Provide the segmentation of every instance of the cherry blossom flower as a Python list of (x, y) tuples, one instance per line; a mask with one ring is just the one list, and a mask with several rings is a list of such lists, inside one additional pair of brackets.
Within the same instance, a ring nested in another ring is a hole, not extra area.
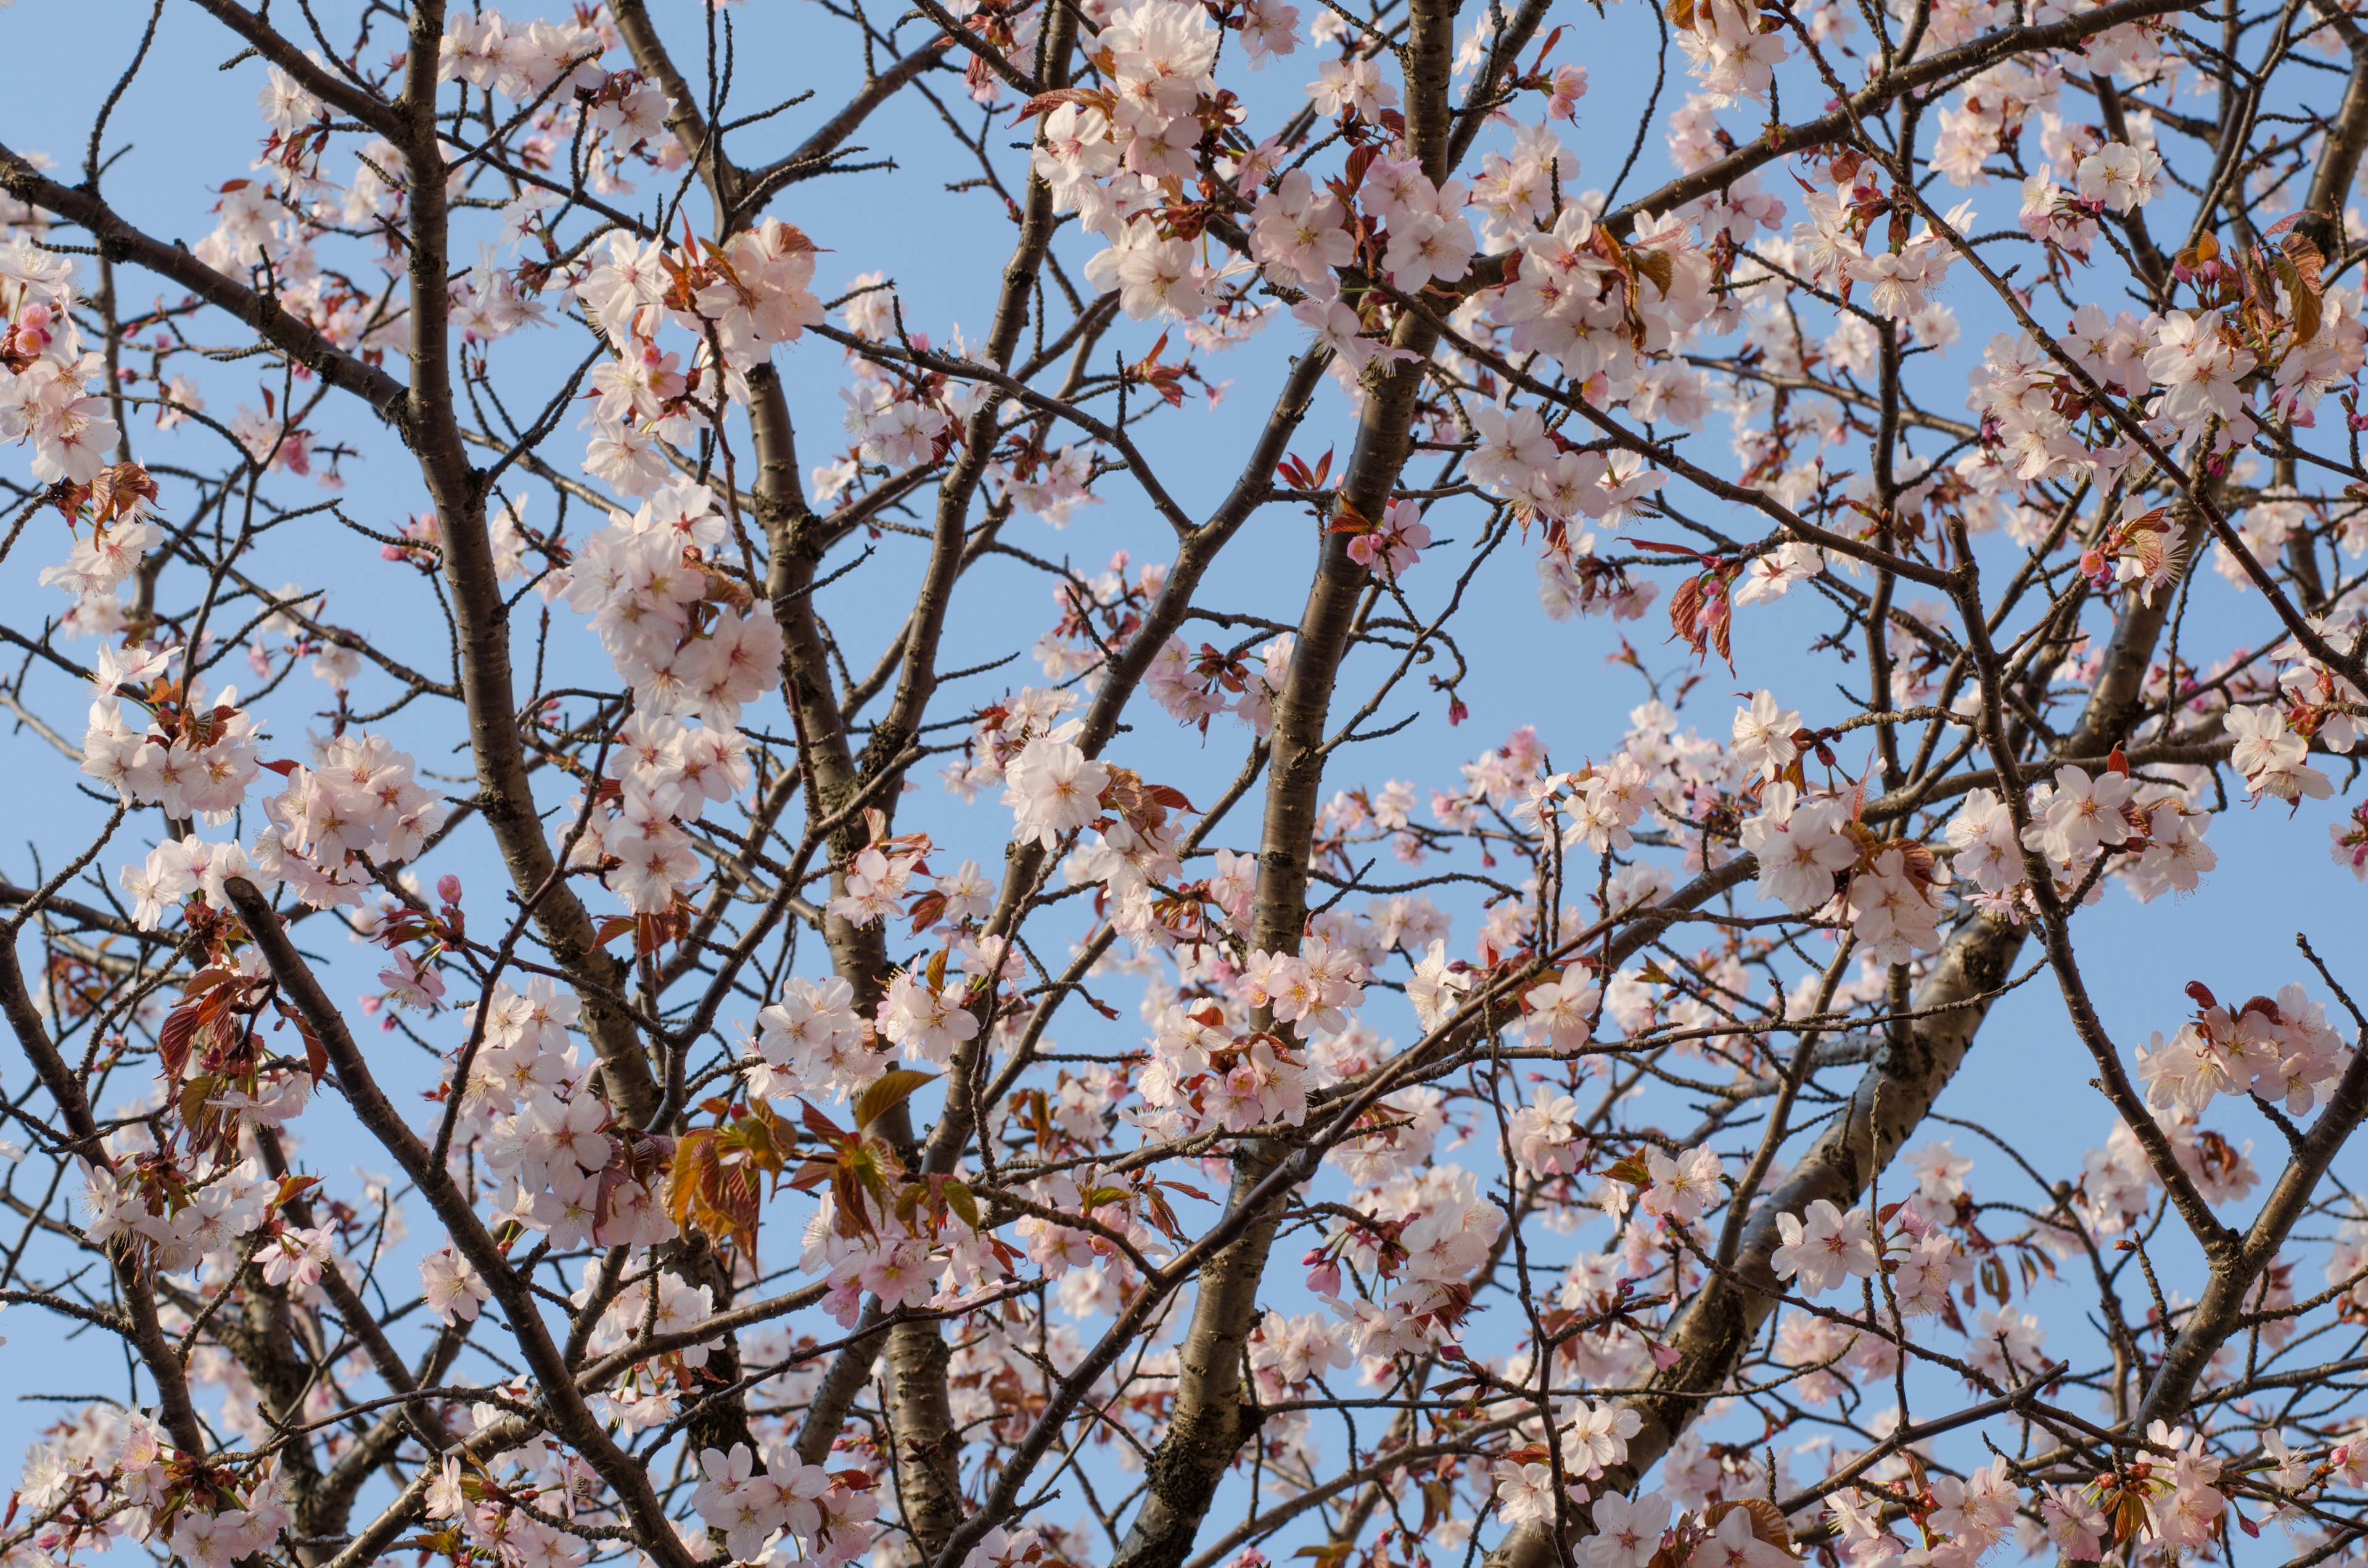
[(1647, 1213), (1679, 1225), (1692, 1224), (1721, 1196), (1722, 1160), (1713, 1150), (1698, 1147), (1674, 1158), (1656, 1149), (1647, 1150), (1646, 1157), (1650, 1184), (1640, 1196), (1639, 1206)]
[(1772, 694), (1763, 689), (1754, 695), (1748, 707), (1737, 711), (1733, 724), (1733, 756), (1737, 763), (1769, 779), (1774, 779), (1799, 756), (1799, 751), (1792, 737), (1800, 727), (1800, 711), (1779, 709)]
[(1814, 1199), (1799, 1216), (1781, 1211), (1776, 1220), (1782, 1241), (1770, 1256), (1770, 1267), (1779, 1279), (1796, 1279), (1802, 1289), (1813, 1297), (1837, 1286), (1846, 1278), (1869, 1278), (1878, 1268), (1878, 1256), (1865, 1209), (1853, 1209), (1846, 1215), (1827, 1199)]
[(1688, 1562), (1688, 1568), (1776, 1568), (1791, 1560), (1789, 1552), (1760, 1540), (1753, 1532), (1753, 1516), (1741, 1506), (1732, 1506), (1716, 1526), (1695, 1548)]
[(1597, 1530), (1579, 1542), (1590, 1568), (1645, 1568), (1659, 1549), (1670, 1515), (1669, 1500), (1659, 1492), (1645, 1492), (1633, 1501), (1616, 1493), (1595, 1499), (1592, 1517)]
[(2332, 791), (2332, 783), (2323, 772), (2304, 763), (2308, 745), (2301, 736), (2289, 733), (2284, 714), (2273, 706), (2231, 707), (2223, 717), (2225, 724), (2237, 742), (2229, 762), (2245, 778), (2248, 792), (2257, 800), (2269, 795), (2296, 805), (2303, 798), (2326, 799)]

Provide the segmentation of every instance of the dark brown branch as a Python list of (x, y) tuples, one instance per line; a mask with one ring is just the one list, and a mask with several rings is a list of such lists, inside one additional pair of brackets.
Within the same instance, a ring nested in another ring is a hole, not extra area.
[(289, 314), (275, 300), (205, 265), (183, 245), (164, 244), (133, 227), (98, 198), (79, 187), (66, 187), (43, 176), (20, 155), (0, 145), (0, 187), (17, 199), (45, 210), (88, 231), (101, 249), (119, 260), (132, 262), (188, 289), (193, 294), (242, 321), (289, 358), (319, 376), (325, 384), (360, 396), (381, 417), (405, 433), (408, 390), (393, 376), (338, 348), (313, 326)]
[(257, 888), (244, 879), (231, 878), (224, 889), (279, 984), (295, 1005), (336, 1074), (335, 1082), (359, 1122), (395, 1160), (446, 1227), (455, 1247), (474, 1269), (498, 1304), (531, 1373), (553, 1431), (574, 1447), (615, 1492), (640, 1531), (643, 1547), (668, 1568), (694, 1568), (642, 1465), (617, 1447), (586, 1404), (526, 1281), (519, 1278), (449, 1171), (432, 1162), (429, 1153), (381, 1089), (344, 1021)]

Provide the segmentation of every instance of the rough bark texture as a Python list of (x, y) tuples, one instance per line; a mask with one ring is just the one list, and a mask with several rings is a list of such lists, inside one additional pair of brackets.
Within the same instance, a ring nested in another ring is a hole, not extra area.
[(2368, 1050), (2356, 1055), (2318, 1119), (2294, 1153), (2234, 1255), (2215, 1266), (2202, 1297), (2168, 1349), (2133, 1423), (2141, 1431), (2155, 1421), (2178, 1422), (2211, 1359), (2237, 1329), (2250, 1294), (2311, 1204), (2317, 1188), (2338, 1153), (2368, 1114)]
[(534, 922), (558, 966), (576, 980), (585, 1026), (594, 1044), (610, 1102), (632, 1123), (643, 1125), (659, 1107), (658, 1086), (632, 1019), (616, 1003), (624, 967), (600, 947), (589, 914), (572, 890), (553, 880), (554, 855), (537, 812), (518, 733), (508, 618), (495, 568), (481, 475), (472, 465), (455, 417), (451, 376), (446, 170), (435, 113), (437, 66), (447, 7), (434, 0), (413, 6), (404, 97), (394, 109), (408, 186), (406, 222), (411, 378), (401, 424), (435, 507), (444, 577), (451, 597), (472, 755), (478, 779), (477, 807), (495, 838), (518, 898), (531, 902)]
[[(805, 504), (786, 392), (776, 368), (765, 363), (747, 372), (756, 471), (752, 498), (767, 548), (766, 594), (783, 638), (782, 677), (806, 775), (807, 821), (817, 827), (839, 816), (880, 772), (895, 765), (934, 682), (937, 637), (951, 586), (951, 569), (933, 571), (932, 619), (909, 658), (917, 661), (918, 683), (908, 668), (903, 724), (879, 726), (860, 764), (853, 752), (812, 597), (822, 560), (837, 537)], [(639, 0), (621, 0), (612, 13), (635, 62), (669, 100), (668, 123), (695, 164), (714, 207), (720, 237), (745, 229), (759, 216), (765, 199), (790, 181), (817, 169), (877, 106), (942, 56), (945, 40), (916, 51), (867, 85), (849, 105), (781, 164), (750, 174), (732, 162)], [(941, 1531), (959, 1517), (958, 1453), (945, 1401), (941, 1343), (931, 1379), (926, 1347), (914, 1345), (915, 1375), (893, 1381), (916, 1405), (905, 1414), (929, 1464), (908, 1476), (901, 1445), (898, 1474), (905, 1506), (916, 1520), (927, 1514)], [(877, 1336), (844, 1351), (825, 1375), (792, 1443), (806, 1463), (826, 1458), (881, 1347)], [(835, 973), (848, 983), (858, 1014), (871, 1017), (883, 995), (890, 971), (883, 928), (825, 912), (822, 930)], [(736, 1395), (701, 1407), (692, 1441), (725, 1449), (746, 1434), (745, 1401)], [(860, 815), (829, 834), (832, 896), (844, 892), (847, 869), (869, 839)], [(942, 500), (939, 562), (960, 562), (962, 515), (984, 462), (981, 457), (958, 504)], [(909, 1110), (900, 1103), (879, 1126), (892, 1143), (909, 1150), (914, 1141)], [(703, 1273), (722, 1305), (729, 1301), (729, 1279), (712, 1267)], [(737, 1345), (726, 1339), (720, 1369), (726, 1380), (737, 1376)], [(1048, 234), (1036, 233), (1026, 277), (1031, 280)], [(892, 785), (876, 792), (882, 815), (894, 816)], [(1016, 321), (1002, 335), (1005, 363), (1019, 329)]]
[[(961, 1433), (952, 1417), (946, 1370), (950, 1355), (940, 1325), (934, 1320), (897, 1323), (886, 1335), (884, 1395), (906, 1528), (924, 1558), (935, 1558), (962, 1521)], [(902, 772), (901, 757), (915, 737), (938, 683), (938, 657), (951, 597), (964, 558), (970, 509), (998, 439), (1004, 398), (989, 392), (966, 420), (962, 454), (939, 483), (932, 553), (905, 634), (903, 668), (890, 706), (873, 729), (861, 763), (864, 778)], [(1052, 190), (1041, 175), (1030, 173), (1017, 242), (1003, 271), (996, 314), (984, 348), (985, 361), (1001, 373), (1010, 369), (1056, 223)], [(1077, 13), (1063, 6), (1048, 13), (1034, 68), (1040, 91), (1064, 85), (1076, 37)], [(967, 1123), (967, 1096), (958, 1073), (946, 1076), (946, 1116)], [(850, 1353), (870, 1355), (870, 1341)], [(891, 804), (897, 786), (886, 786)]]
[[(750, 371), (751, 414), (757, 467), (755, 501), (768, 545), (768, 595), (784, 639), (782, 671), (785, 699), (791, 708), (803, 762), (808, 772), (808, 822), (828, 821), (853, 798), (862, 783), (832, 683), (829, 658), (810, 601), (820, 562), (830, 540), (804, 501), (786, 395), (777, 370), (768, 364)], [(884, 991), (888, 970), (883, 926), (856, 926), (842, 915), (825, 915), (823, 933), (837, 976), (850, 983), (857, 1012), (869, 1017)], [(831, 835), (832, 896), (844, 892), (846, 868), (866, 841), (860, 820)]]
[(2342, 254), (2341, 213), (2357, 177), (2363, 148), (2368, 148), (2368, 35), (2349, 14), (2328, 5), (2322, 12), (2351, 54), (2352, 67), (2341, 103), (2325, 141), (2304, 208), (2295, 223), (2295, 231), (2309, 239), (2330, 259)]
[[(1144, 1498), (1114, 1562), (1114, 1568), (1177, 1568), (1189, 1554), (1220, 1481), (1263, 1418), (1240, 1384), (1243, 1348), (1258, 1318), (1257, 1297), (1287, 1193), (1278, 1193), (1200, 1270), (1192, 1314), (1185, 1335), (1173, 1423), (1147, 1467)], [(1309, 858), (1321, 790), (1330, 702), (1367, 585), (1367, 573), (1349, 553), (1349, 535), (1326, 530), (1275, 716), (1249, 944), (1257, 950), (1297, 953), (1305, 924)], [(1412, 414), (1437, 336), (1429, 322), (1410, 314), (1401, 319), (1392, 341), (1415, 356), (1377, 377), (1371, 388), (1336, 506), (1376, 519), (1388, 501), (1407, 455)], [(1443, 181), (1451, 121), (1447, 102), (1456, 8), (1452, 0), (1419, 0), (1410, 7), (1406, 51), (1407, 141), (1433, 181)], [(1228, 1212), (1236, 1211), (1289, 1151), (1259, 1141), (1246, 1145), (1234, 1156)], [(1270, 1015), (1254, 1021), (1271, 1028)]]

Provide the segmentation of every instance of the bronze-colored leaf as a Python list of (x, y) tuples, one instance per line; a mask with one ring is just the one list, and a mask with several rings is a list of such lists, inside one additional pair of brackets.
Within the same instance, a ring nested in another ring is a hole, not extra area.
[(2303, 233), (2297, 232), (2287, 234), (2282, 243), (2281, 248), (2314, 292), (2322, 291), (2325, 257), (2315, 243)]
[(167, 1017), (158, 1036), (158, 1049), (166, 1077), (177, 1081), (185, 1072), (199, 1019), (199, 1007), (193, 1003), (176, 1007)]
[(856, 1103), (855, 1118), (858, 1130), (866, 1130), (882, 1115), (906, 1099), (922, 1085), (934, 1081), (937, 1075), (903, 1068), (895, 1068), (888, 1071), (865, 1089)]

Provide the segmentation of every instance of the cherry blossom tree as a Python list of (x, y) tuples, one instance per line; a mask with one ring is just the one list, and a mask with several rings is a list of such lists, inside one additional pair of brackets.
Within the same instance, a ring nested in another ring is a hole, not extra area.
[[(918, 0), (902, 16), (821, 0), (760, 45), (758, 7), (609, 0), (533, 17), (449, 5), (154, 0), (143, 28), (86, 28), (114, 82), (76, 126), (9, 126), (0, 159), (0, 422), (8, 497), (10, 795), (42, 795), (3, 904), (9, 1388), (46, 1398), (0, 1530), (8, 1568), (115, 1559), (257, 1564), (1249, 1568), (1294, 1553), (1326, 1568), (1970, 1568), (1981, 1561), (2356, 1560), (2368, 1535), (2368, 1217), (2351, 1141), (2368, 1107), (2348, 912), (2269, 972), (2135, 964), (2097, 933), (2260, 922), (2237, 887), (2332, 857), (2368, 880), (2368, 807), (2349, 758), (2368, 714), (2363, 222), (2348, 206), (2368, 138), (2368, 26), (2336, 0), (1622, 0), (1610, 11), (1537, 0)], [(184, 244), (126, 187), (115, 123), (199, 69), (159, 31), (187, 24), (219, 44), (262, 122), (180, 128), (220, 168), (210, 232)], [(1956, 1115), (1951, 1083), (2041, 1062), (2068, 1103), (2025, 1124)], [(1654, 81), (1635, 124), (1587, 110), (1607, 38)], [(985, 304), (967, 331), (904, 280), (926, 254)], [(897, 165), (926, 142), (963, 172), (925, 210)], [(2100, 965), (2136, 969), (2147, 1038), (2099, 998)], [(1464, 726), (1474, 706), (1535, 711), (1488, 750)], [(1984, 1025), (2013, 995), (2042, 1039)]]

